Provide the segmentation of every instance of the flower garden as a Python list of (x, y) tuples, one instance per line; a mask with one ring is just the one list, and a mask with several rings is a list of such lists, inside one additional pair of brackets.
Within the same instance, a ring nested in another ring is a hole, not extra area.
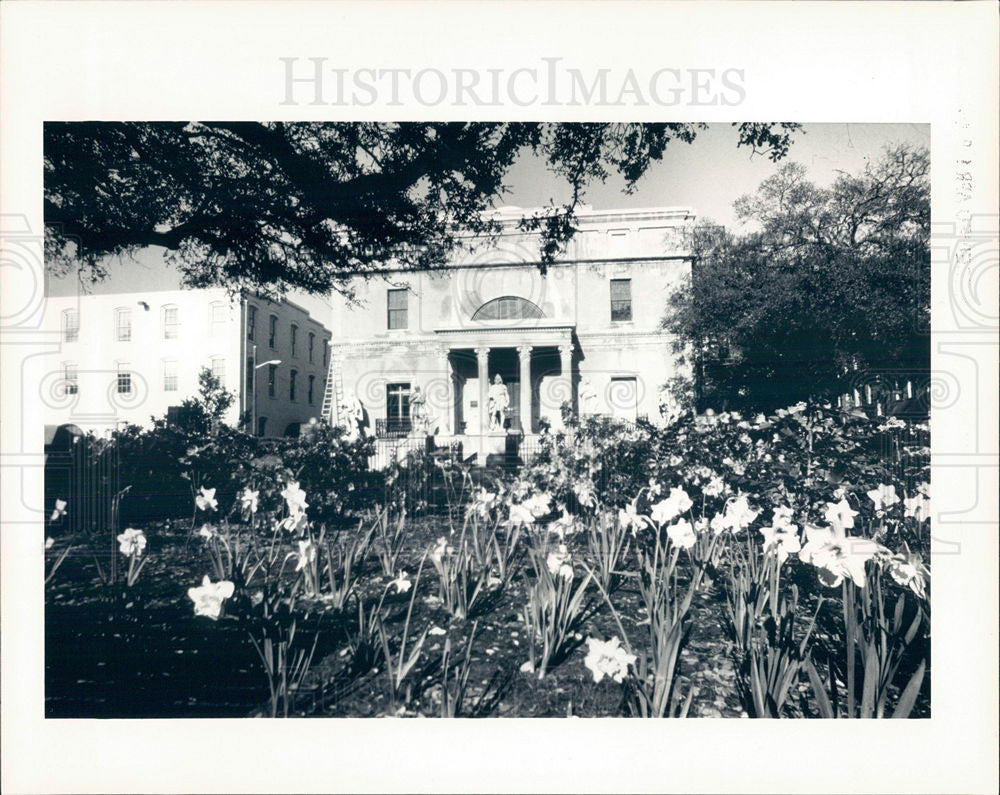
[(545, 431), (538, 454), (515, 470), (487, 470), (428, 454), (409, 454), (383, 472), (369, 472), (364, 441), (346, 442), (337, 429), (321, 428), (316, 438), (265, 446), (228, 428), (212, 434), (128, 430), (109, 443), (121, 463), (107, 523), (86, 527), (69, 521), (80, 507), (72, 495), (53, 494), (46, 541), (46, 715), (85, 717), (303, 716), (917, 717), (930, 716), (929, 432), (926, 425), (801, 403), (768, 416), (727, 413), (682, 417), (666, 428), (567, 417), (562, 429)]

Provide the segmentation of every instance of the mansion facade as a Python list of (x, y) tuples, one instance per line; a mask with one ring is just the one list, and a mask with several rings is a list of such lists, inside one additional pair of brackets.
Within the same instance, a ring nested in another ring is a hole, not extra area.
[(50, 367), (41, 391), (45, 405), (46, 443), (60, 427), (102, 435), (129, 423), (149, 427), (154, 418), (173, 416), (185, 399), (198, 397), (200, 372), (207, 368), (235, 398), (223, 421), (261, 436), (298, 435), (300, 428), (319, 417), (329, 368), (330, 332), (302, 307), (288, 300), (273, 301), (258, 295), (231, 295), (224, 288), (177, 289), (175, 274), (156, 268), (144, 290), (116, 290), (115, 284), (97, 284), (91, 294), (82, 294), (63, 284), (63, 292), (46, 298), (46, 328), (58, 333), (58, 348), (49, 355)]
[[(439, 271), (417, 273), (400, 271), (352, 281), (358, 303), (334, 305), (331, 318), (332, 346), (324, 413), (333, 424), (360, 425), (363, 432), (381, 439), (430, 434), (438, 445), (461, 444), (466, 458), (474, 452), (482, 464), (490, 454), (508, 451), (510, 437), (530, 442), (544, 423), (559, 427), (563, 405), (580, 414), (606, 415), (632, 421), (642, 417), (657, 423), (666, 384), (683, 373), (669, 335), (660, 328), (669, 296), (691, 274), (690, 235), (695, 215), (687, 208), (578, 212), (579, 227), (567, 250), (543, 275), (539, 267), (538, 238), (516, 229), (524, 211), (516, 208), (499, 213), (503, 231), (494, 241), (476, 246)], [(492, 404), (490, 386), (502, 382), (508, 398), (500, 428), (487, 417)]]

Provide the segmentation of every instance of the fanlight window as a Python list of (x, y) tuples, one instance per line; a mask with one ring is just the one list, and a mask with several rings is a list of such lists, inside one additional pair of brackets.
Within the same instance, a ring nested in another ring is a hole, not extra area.
[(531, 319), (541, 318), (544, 316), (540, 308), (530, 301), (519, 297), (501, 297), (490, 301), (480, 307), (473, 316), (472, 320), (498, 320)]

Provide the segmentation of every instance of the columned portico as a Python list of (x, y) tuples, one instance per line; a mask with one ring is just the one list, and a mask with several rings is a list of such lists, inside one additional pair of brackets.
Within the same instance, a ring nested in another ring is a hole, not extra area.
[[(476, 327), (435, 330), (443, 344), (438, 360), (447, 388), (444, 392), (443, 420), (439, 424), (439, 434), (461, 441), (468, 455), (475, 453), (479, 463), (485, 463), (488, 456), (506, 453), (508, 438), (522, 440), (534, 435), (536, 419), (543, 417), (558, 425), (560, 404), (573, 398), (572, 367), (574, 344), (572, 327), (535, 324), (511, 327), (507, 324), (492, 326), (480, 322)], [(490, 431), (489, 398), (491, 385), (498, 374), (508, 387), (511, 401), (502, 428)]]

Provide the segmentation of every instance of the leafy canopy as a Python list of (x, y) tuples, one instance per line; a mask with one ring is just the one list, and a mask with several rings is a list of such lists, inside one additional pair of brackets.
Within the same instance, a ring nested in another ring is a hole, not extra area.
[(754, 193), (735, 202), (736, 214), (755, 230), (741, 236), (705, 224), (696, 231), (692, 282), (672, 296), (664, 326), (678, 335), (678, 347), (701, 366), (703, 397), (708, 404), (774, 407), (847, 390), (859, 371), (880, 372), (905, 379), (929, 368), (930, 244), (929, 154), (925, 149), (895, 144), (857, 175), (841, 173), (828, 188), (811, 183), (803, 166), (787, 162)]
[[(485, 215), (506, 193), (505, 175), (518, 157), (530, 151), (570, 185), (570, 200), (521, 219), (521, 229), (541, 232), (541, 268), (554, 260), (574, 233), (574, 211), (589, 185), (619, 173), (629, 193), (672, 140), (691, 142), (703, 124), (379, 123), (261, 123), (239, 122), (118, 123), (46, 123), (44, 138), (46, 256), (56, 274), (78, 269), (84, 281), (105, 277), (102, 260), (148, 246), (162, 246), (191, 287), (215, 285), (280, 294), (294, 288), (313, 293), (346, 292), (349, 275), (374, 273), (387, 268), (430, 269), (444, 265), (471, 233), (497, 233), (498, 223)], [(738, 144), (777, 159), (785, 155), (798, 124), (737, 124)]]

